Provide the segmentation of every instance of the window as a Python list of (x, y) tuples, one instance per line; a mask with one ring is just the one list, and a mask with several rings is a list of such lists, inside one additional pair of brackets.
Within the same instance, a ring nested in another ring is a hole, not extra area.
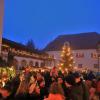
[(91, 53), (91, 58), (97, 58), (97, 53)]
[(35, 67), (39, 67), (39, 63), (37, 62), (35, 62)]
[(94, 68), (98, 68), (98, 64), (94, 64)]
[(45, 67), (45, 63), (43, 61), (41, 64), (41, 67)]
[(81, 68), (83, 67), (83, 64), (78, 64), (78, 67)]
[(79, 58), (83, 58), (84, 57), (84, 53), (76, 53), (76, 57)]
[(52, 65), (52, 62), (51, 61), (47, 61), (47, 65), (50, 66)]

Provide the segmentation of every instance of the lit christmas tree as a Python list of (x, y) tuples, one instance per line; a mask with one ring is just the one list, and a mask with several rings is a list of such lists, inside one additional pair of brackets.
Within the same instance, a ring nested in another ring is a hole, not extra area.
[(68, 42), (65, 42), (63, 48), (62, 47), (61, 58), (61, 62), (60, 66), (62, 66), (59, 68), (65, 71), (72, 71), (73, 69), (73, 63), (74, 63), (72, 54), (70, 46)]

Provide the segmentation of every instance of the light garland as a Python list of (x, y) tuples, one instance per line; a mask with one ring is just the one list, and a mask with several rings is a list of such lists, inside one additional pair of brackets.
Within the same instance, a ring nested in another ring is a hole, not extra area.
[[(61, 67), (62, 70), (66, 72), (74, 70), (73, 69), (73, 64), (76, 62), (73, 62), (74, 58), (73, 59), (72, 51), (68, 42), (65, 42), (63, 48), (62, 46), (61, 59), (61, 63), (60, 61), (59, 67)], [(60, 70), (61, 69), (59, 69), (59, 70)]]
[(2, 75), (1, 80), (4, 76), (4, 79), (6, 75), (6, 78), (10, 79), (11, 78), (15, 77), (16, 73), (14, 68), (13, 67), (9, 68), (10, 67), (4, 67), (6, 68), (1, 67), (0, 70), (0, 75)]

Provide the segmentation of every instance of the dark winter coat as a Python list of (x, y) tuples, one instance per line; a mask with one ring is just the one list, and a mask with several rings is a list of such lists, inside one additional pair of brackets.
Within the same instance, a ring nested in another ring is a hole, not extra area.
[(45, 98), (43, 97), (48, 97), (48, 93), (49, 95), (48, 90), (46, 87), (42, 87), (41, 89), (40, 87), (40, 99), (43, 100)]
[(84, 84), (82, 80), (80, 83), (79, 81), (79, 83), (74, 85), (74, 87), (73, 85), (71, 91), (72, 99), (73, 100), (89, 100), (89, 92), (85, 84), (85, 82)]

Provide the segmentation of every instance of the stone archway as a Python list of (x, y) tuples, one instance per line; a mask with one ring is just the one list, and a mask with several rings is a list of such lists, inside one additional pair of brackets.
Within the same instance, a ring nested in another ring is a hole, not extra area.
[(43, 67), (45, 66), (45, 63), (43, 62), (42, 61), (40, 66)]
[(13, 64), (15, 68), (15, 69), (19, 69), (18, 68), (19, 63), (17, 59), (15, 59), (13, 60)]
[(37, 62), (35, 62), (35, 67), (39, 67), (39, 63)]
[(30, 65), (32, 68), (33, 64), (33, 61), (30, 61), (29, 63), (29, 67)]
[(27, 61), (26, 60), (22, 60), (21, 63), (21, 67), (23, 67), (21, 68), (26, 67), (27, 63)]

